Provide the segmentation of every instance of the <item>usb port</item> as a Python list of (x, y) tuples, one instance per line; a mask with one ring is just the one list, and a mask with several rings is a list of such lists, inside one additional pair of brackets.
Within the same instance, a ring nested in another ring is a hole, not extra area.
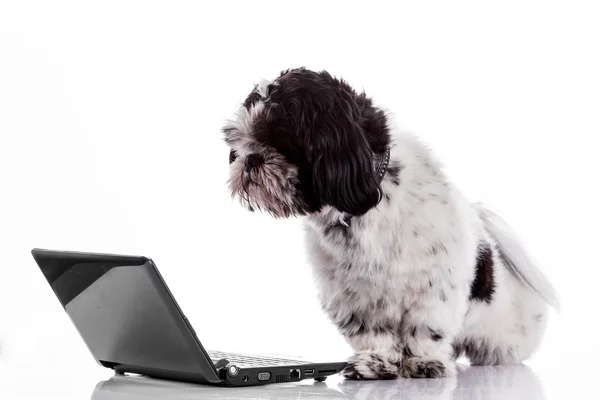
[(315, 369), (305, 369), (304, 371), (304, 375), (307, 376), (314, 375), (315, 371)]

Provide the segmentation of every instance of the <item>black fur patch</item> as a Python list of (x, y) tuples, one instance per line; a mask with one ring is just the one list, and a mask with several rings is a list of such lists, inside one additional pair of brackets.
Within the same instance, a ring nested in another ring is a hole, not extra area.
[(359, 335), (365, 333), (366, 329), (365, 322), (361, 316), (352, 313), (347, 317), (343, 320), (338, 322), (339, 329), (342, 334), (350, 336)]
[(432, 340), (438, 342), (436, 341), (440, 341), (443, 339), (443, 335), (439, 332), (430, 328), (429, 329), (429, 333)]
[(237, 154), (234, 150), (230, 150), (229, 160), (229, 164), (232, 164), (237, 158)]
[(412, 351), (409, 346), (404, 346), (402, 350), (402, 354), (404, 358), (410, 358), (415, 357), (414, 353)]
[(356, 102), (361, 110), (362, 126), (366, 137), (373, 152), (380, 154), (384, 153), (390, 142), (391, 141), (387, 124), (387, 118), (384, 112), (380, 109), (374, 106), (371, 98), (367, 97), (364, 92), (356, 97)]
[(482, 241), (479, 246), (474, 280), (471, 285), (470, 300), (474, 300), (491, 303), (495, 290), (494, 269), (494, 265), (492, 249), (489, 243)]
[[(249, 110), (252, 106), (256, 104), (261, 98), (260, 94), (253, 90), (250, 94), (246, 99), (243, 104), (244, 107)], [(255, 88), (256, 90), (256, 85)]]
[(393, 331), (393, 328), (391, 324), (386, 324), (380, 325), (378, 324), (371, 328), (371, 331), (376, 334), (384, 334), (389, 333)]
[(451, 358), (455, 360), (461, 357), (464, 353), (464, 349), (461, 343), (453, 343), (452, 346), (452, 353)]

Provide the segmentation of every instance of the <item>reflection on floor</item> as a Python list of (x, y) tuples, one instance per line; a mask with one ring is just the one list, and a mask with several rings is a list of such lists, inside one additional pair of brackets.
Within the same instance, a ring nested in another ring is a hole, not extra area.
[(521, 365), (513, 366), (489, 367), (466, 367), (459, 373), (457, 377), (441, 379), (408, 379), (392, 381), (372, 382), (361, 382), (345, 381), (340, 383), (338, 387), (348, 399), (500, 399), (520, 399), (537, 400), (544, 399), (541, 383), (528, 366)]
[(92, 395), (92, 400), (194, 399), (417, 399), (522, 399), (533, 400), (544, 399), (541, 384), (530, 368), (524, 365), (495, 367), (464, 367), (457, 377), (441, 379), (403, 379), (391, 381), (376, 381), (366, 382), (346, 381), (326, 383), (314, 383), (307, 381), (296, 384), (276, 384), (265, 386), (241, 388), (224, 388), (180, 383), (136, 377), (115, 376), (108, 380), (98, 383)]

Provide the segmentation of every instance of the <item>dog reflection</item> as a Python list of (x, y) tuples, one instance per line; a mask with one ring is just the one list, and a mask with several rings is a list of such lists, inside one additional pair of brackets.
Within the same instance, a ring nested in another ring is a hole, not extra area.
[(510, 399), (543, 400), (544, 395), (540, 381), (530, 368), (524, 365), (514, 365), (510, 366), (486, 367), (463, 367), (456, 377), (432, 380), (428, 379), (405, 379), (385, 381), (344, 381), (338, 386), (347, 399), (363, 400), (372, 399), (382, 400), (395, 399), (462, 399), (483, 400), (496, 399), (501, 400)]

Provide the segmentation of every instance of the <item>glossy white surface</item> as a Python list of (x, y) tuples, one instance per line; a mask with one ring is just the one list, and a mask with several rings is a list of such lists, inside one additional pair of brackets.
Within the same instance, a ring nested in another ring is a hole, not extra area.
[(554, 362), (532, 367), (525, 365), (494, 367), (462, 367), (457, 377), (434, 380), (402, 380), (362, 382), (345, 381), (335, 375), (323, 383), (314, 383), (311, 379), (295, 384), (275, 384), (257, 387), (237, 388), (225, 388), (158, 380), (137, 376), (116, 376), (90, 362), (69, 369), (58, 361), (61, 368), (39, 368), (33, 359), (29, 367), (10, 367), (5, 363), (0, 362), (0, 393), (3, 399), (124, 400), (179, 399), (395, 399), (477, 399), (544, 400), (573, 398), (577, 399), (591, 397), (595, 373), (589, 364), (582, 362), (575, 368), (570, 368), (565, 358), (557, 357)]
[(180, 399), (355, 399), (393, 399), (397, 398), (420, 399), (522, 399), (536, 400), (545, 398), (540, 381), (527, 366), (514, 366), (512, 367), (498, 367), (468, 368), (456, 377), (437, 380), (406, 380), (371, 382), (342, 381), (335, 379), (327, 383), (313, 383), (309, 381), (299, 384), (285, 384), (246, 388), (214, 388), (154, 380), (145, 378), (116, 376), (106, 381), (98, 383), (92, 394), (92, 400), (105, 400)]

